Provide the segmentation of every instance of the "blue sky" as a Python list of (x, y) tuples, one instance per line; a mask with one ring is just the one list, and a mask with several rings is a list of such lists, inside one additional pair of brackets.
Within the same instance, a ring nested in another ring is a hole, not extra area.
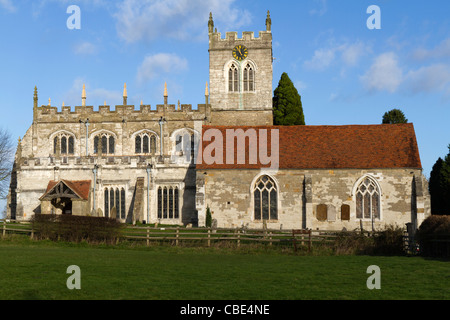
[[(129, 104), (139, 105), (141, 100), (153, 107), (163, 102), (164, 81), (168, 83), (169, 103), (187, 103), (195, 106), (204, 101), (204, 88), (209, 76), (207, 23), (209, 12), (213, 13), (215, 25), (224, 37), (226, 31), (254, 31), (256, 35), (265, 28), (266, 11), (270, 9), (272, 21), (274, 64), (274, 90), (282, 73), (287, 72), (301, 94), (306, 123), (312, 125), (379, 124), (385, 111), (400, 108), (415, 127), (424, 173), (428, 177), (435, 160), (447, 154), (450, 141), (450, 5), (448, 1), (304, 0), (299, 1), (225, 0), (122, 0), (118, 1), (102, 0), (0, 0), (0, 31), (2, 42), (0, 53), (0, 107), (2, 111), (0, 127), (8, 130), (15, 141), (24, 135), (32, 121), (33, 94), (34, 86), (38, 87), (40, 106), (49, 102), (56, 107), (81, 105), (82, 84), (86, 83), (87, 103), (96, 109), (105, 102), (112, 106), (121, 104), (123, 85), (127, 83)], [(378, 5), (381, 11), (381, 29), (369, 30), (366, 21), (371, 15), (366, 12), (369, 5)], [(81, 11), (81, 29), (67, 29), (67, 21), (71, 15), (66, 12), (69, 5), (78, 5)]]

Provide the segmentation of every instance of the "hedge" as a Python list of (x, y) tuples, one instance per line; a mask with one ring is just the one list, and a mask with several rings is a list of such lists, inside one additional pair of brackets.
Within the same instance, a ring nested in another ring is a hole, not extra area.
[(426, 256), (443, 257), (450, 257), (450, 216), (440, 216), (432, 215), (425, 220), (421, 225), (417, 233), (417, 238), (420, 245), (420, 250), (422, 255)]
[(114, 219), (102, 217), (64, 215), (52, 215), (36, 214), (32, 219), (33, 229), (36, 237), (43, 239), (60, 240), (72, 242), (78, 242), (85, 241), (99, 243), (97, 242), (115, 243), (121, 236), (122, 224)]

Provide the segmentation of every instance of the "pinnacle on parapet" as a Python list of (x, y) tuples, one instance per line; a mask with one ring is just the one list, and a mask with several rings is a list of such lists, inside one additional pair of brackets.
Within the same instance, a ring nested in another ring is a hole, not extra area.
[(82, 106), (85, 107), (86, 105), (86, 95), (85, 84), (83, 84), (82, 97)]
[(65, 102), (63, 100), (62, 107), (65, 107)]
[(124, 86), (123, 95), (123, 105), (127, 105), (127, 87), (125, 82)]
[(205, 96), (209, 96), (208, 83), (209, 82), (206, 82), (205, 95)]
[(165, 81), (164, 92), (164, 105), (167, 105), (168, 103), (168, 95), (167, 88), (167, 84)]
[(266, 31), (271, 31), (271, 24), (272, 24), (270, 16), (270, 12), (268, 9), (267, 13), (266, 24)]
[(208, 29), (209, 33), (213, 33), (214, 27), (214, 23), (212, 15), (212, 12), (210, 12), (210, 14), (208, 24)]
[(37, 86), (35, 86), (34, 92), (34, 96), (33, 101), (34, 99), (34, 108), (35, 110), (38, 106), (38, 99)]
[(49, 98), (48, 102), (48, 106), (51, 106), (51, 98)]

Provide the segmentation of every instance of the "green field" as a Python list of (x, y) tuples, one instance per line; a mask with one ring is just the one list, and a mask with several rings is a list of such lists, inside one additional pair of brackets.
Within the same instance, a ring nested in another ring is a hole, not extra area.
[[(204, 300), (279, 300), (320, 299), (450, 299), (450, 262), (416, 257), (334, 256), (309, 256), (259, 250), (249, 253), (242, 249), (159, 247), (137, 247), (133, 248), (61, 244), (44, 241), (0, 241), (0, 299), (85, 300), (89, 299)], [(65, 284), (69, 276), (66, 272), (69, 265), (78, 265), (81, 270), (81, 290), (69, 290)], [(365, 284), (369, 276), (366, 272), (369, 265), (378, 265), (381, 270), (381, 290), (369, 290)]]

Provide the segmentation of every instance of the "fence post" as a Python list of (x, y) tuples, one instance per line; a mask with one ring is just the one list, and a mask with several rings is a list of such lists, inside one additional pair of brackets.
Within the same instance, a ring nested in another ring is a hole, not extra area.
[(179, 244), (179, 227), (177, 227), (176, 232), (176, 246), (180, 245)]
[(311, 236), (312, 232), (311, 230), (312, 229), (308, 230), (309, 237), (308, 242), (308, 252), (311, 252), (311, 248), (312, 240)]
[(269, 233), (270, 237), (269, 236), (270, 240), (269, 245), (272, 246), (272, 232)]
[(3, 233), (2, 234), (4, 238), (6, 234), (6, 219), (4, 219), (3, 222)]
[(149, 228), (151, 227), (147, 226), (146, 234), (147, 232), (146, 239), (147, 245), (148, 247), (150, 243), (149, 234), (150, 229)]
[(31, 240), (34, 239), (34, 228), (32, 224), (31, 229), (31, 233), (30, 238)]
[(208, 228), (208, 247), (210, 247), (211, 243), (210, 237), (211, 235), (211, 230), (212, 229)]
[(237, 243), (239, 249), (240, 246), (240, 233), (241, 233), (239, 229), (238, 232), (238, 245)]

